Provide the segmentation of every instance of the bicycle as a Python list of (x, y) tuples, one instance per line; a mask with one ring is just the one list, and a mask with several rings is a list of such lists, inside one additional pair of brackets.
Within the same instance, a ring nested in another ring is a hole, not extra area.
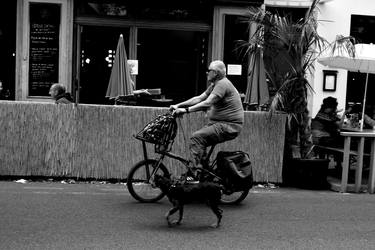
[[(189, 175), (192, 175), (194, 171), (198, 173), (193, 182), (200, 181), (208, 181), (215, 182), (222, 186), (223, 194), (221, 200), (222, 204), (237, 204), (244, 200), (247, 196), (252, 186), (252, 174), (245, 179), (250, 182), (243, 187), (236, 186), (235, 183), (231, 183), (225, 175), (219, 171), (218, 165), (216, 160), (210, 162), (210, 158), (216, 145), (212, 145), (207, 155), (202, 161), (203, 167), (192, 167), (192, 162), (179, 155), (170, 152), (174, 141), (174, 136), (172, 134), (172, 139), (168, 138), (164, 142), (156, 143), (156, 140), (151, 141), (139, 135), (139, 132), (134, 138), (141, 140), (142, 144), (143, 154), (144, 159), (134, 165), (129, 172), (127, 179), (127, 188), (132, 197), (141, 202), (149, 203), (158, 201), (166, 195), (159, 189), (152, 186), (153, 175), (158, 174), (168, 177), (170, 176), (168, 168), (164, 164), (163, 162), (166, 157), (176, 160), (182, 163), (186, 170), (182, 175), (182, 179)], [(159, 156), (155, 159), (149, 159), (147, 153), (146, 142), (150, 142), (155, 144), (155, 152)], [(170, 133), (171, 128), (167, 127), (165, 132)], [(187, 181), (186, 183), (191, 183)]]

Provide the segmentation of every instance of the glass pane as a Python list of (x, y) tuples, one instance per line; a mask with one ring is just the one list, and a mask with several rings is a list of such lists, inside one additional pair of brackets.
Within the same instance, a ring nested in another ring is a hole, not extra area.
[(78, 16), (99, 16), (116, 17), (130, 19), (162, 20), (189, 21), (204, 21), (211, 22), (212, 18), (212, 5), (208, 1), (192, 0), (166, 1), (148, 1), (148, 2), (124, 0), (120, 1), (108, 0), (101, 1), (85, 0), (76, 0), (75, 4)]
[(240, 93), (246, 93), (247, 78), (248, 70), (248, 57), (240, 47), (240, 41), (248, 41), (249, 37), (249, 28), (245, 18), (241, 16), (233, 15), (226, 15), (225, 18), (224, 58), (224, 62), (227, 66), (228, 64), (237, 65), (241, 65), (241, 75), (232, 75), (228, 71), (228, 79), (230, 79)]
[[(375, 23), (375, 16), (353, 15), (352, 14), (351, 19), (350, 35), (356, 39), (356, 43), (375, 43), (375, 35), (371, 32), (367, 31), (371, 30)], [(352, 72), (348, 72), (346, 98), (346, 102), (359, 103), (363, 103), (364, 93), (365, 89), (366, 75), (365, 73)], [(375, 88), (374, 84), (375, 78), (374, 74), (369, 74), (368, 84), (367, 88), (366, 105), (366, 112), (369, 116), (375, 115), (375, 100), (372, 96), (375, 92)]]
[(29, 67), (28, 90), (28, 96), (32, 96), (49, 97), (49, 90), (52, 84), (59, 82), (59, 56), (61, 52), (59, 51), (60, 35), (61, 8), (60, 4), (42, 3), (30, 3), (29, 9), (30, 17), (30, 27), (29, 50)]
[(206, 81), (205, 70), (207, 66), (207, 33), (203, 32), (168, 30), (144, 29), (139, 29), (138, 34), (137, 55), (139, 63), (138, 73), (136, 85), (137, 89), (146, 88), (160, 88), (162, 94), (168, 99), (173, 99), (174, 103), (184, 100), (204, 91), (206, 87)]
[(0, 6), (0, 68), (0, 99), (14, 99), (15, 91), (15, 64), (16, 42), (16, 5), (17, 1), (1, 1)]
[(81, 43), (81, 60), (80, 103), (98, 104), (108, 104), (109, 100), (105, 96), (109, 81), (111, 72), (113, 59), (115, 55), (115, 52), (120, 34), (123, 34), (125, 47), (129, 58), (129, 28), (92, 27), (86, 25), (83, 29)]

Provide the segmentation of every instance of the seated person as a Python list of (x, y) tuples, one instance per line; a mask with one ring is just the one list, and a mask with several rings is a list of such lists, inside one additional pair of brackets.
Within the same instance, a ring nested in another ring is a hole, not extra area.
[[(342, 150), (344, 143), (344, 137), (340, 136), (340, 129), (342, 128), (344, 119), (347, 114), (357, 113), (361, 109), (360, 107), (350, 108), (346, 110), (341, 118), (337, 115), (337, 99), (332, 97), (326, 97), (323, 101), (321, 108), (316, 116), (312, 121), (311, 126), (312, 139), (314, 144), (323, 146), (341, 148)], [(342, 158), (342, 154), (338, 153), (333, 155), (338, 167), (341, 165)], [(350, 147), (352, 150), (356, 150), (358, 141), (353, 139)], [(370, 117), (366, 118), (365, 116), (365, 123), (372, 124), (370, 120), (374, 121)], [(355, 158), (350, 158), (351, 162), (355, 162)]]
[[(357, 118), (359, 122), (362, 118), (362, 109), (361, 105), (357, 104), (349, 108), (348, 109), (346, 113), (348, 117), (349, 115), (351, 118), (354, 114)], [(375, 120), (373, 119), (368, 115), (369, 111), (368, 109), (365, 110), (364, 119), (364, 124), (363, 128), (369, 129), (373, 129), (375, 125)]]
[[(353, 117), (354, 114), (355, 116), (357, 121), (356, 122), (360, 121), (362, 118), (362, 109), (361, 105), (357, 104), (347, 109), (347, 116)], [(373, 119), (368, 115), (367, 114), (371, 113), (371, 112), (368, 107), (366, 107), (364, 117), (364, 124), (363, 128), (366, 129), (374, 129), (375, 125), (375, 120)], [(371, 143), (369, 139), (367, 138), (365, 141), (365, 153), (370, 153), (371, 151)], [(348, 125), (352, 125), (352, 121), (348, 123), (350, 124)]]
[(324, 99), (320, 109), (314, 119), (312, 119), (311, 127), (312, 139), (314, 144), (325, 146), (336, 147), (343, 147), (343, 137), (340, 136), (339, 132), (343, 124), (344, 119), (346, 112), (346, 110), (341, 118), (337, 114), (337, 99), (333, 97), (328, 97)]
[(56, 83), (57, 84), (53, 84), (50, 88), (49, 93), (53, 99), (54, 99), (56, 104), (68, 104), (73, 103), (73, 99), (71, 95), (69, 95), (71, 94), (66, 92), (66, 88), (62, 84)]

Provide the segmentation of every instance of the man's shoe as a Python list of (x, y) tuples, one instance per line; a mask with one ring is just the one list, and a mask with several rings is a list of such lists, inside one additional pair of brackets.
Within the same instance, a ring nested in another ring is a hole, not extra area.
[(198, 183), (197, 179), (195, 174), (191, 168), (189, 168), (187, 172), (181, 176), (182, 181), (184, 181), (191, 184)]
[(187, 177), (186, 179), (186, 183), (191, 184), (197, 184), (200, 182), (196, 180), (192, 177)]

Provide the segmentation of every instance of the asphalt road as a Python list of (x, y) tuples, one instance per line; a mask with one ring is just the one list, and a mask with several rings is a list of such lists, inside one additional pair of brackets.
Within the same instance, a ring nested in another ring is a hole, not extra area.
[(170, 228), (166, 225), (164, 214), (171, 207), (166, 198), (155, 204), (142, 204), (135, 201), (129, 195), (124, 185), (118, 184), (70, 184), (33, 182), (24, 184), (12, 182), (0, 182), (0, 249), (210, 249), (375, 249), (375, 195), (363, 194), (342, 194), (329, 191), (315, 191), (281, 188), (273, 189), (255, 188), (241, 206), (222, 206), (224, 215), (221, 228), (213, 229), (208, 226), (214, 222), (214, 215), (204, 205), (192, 204), (185, 208), (185, 219), (181, 226)]

